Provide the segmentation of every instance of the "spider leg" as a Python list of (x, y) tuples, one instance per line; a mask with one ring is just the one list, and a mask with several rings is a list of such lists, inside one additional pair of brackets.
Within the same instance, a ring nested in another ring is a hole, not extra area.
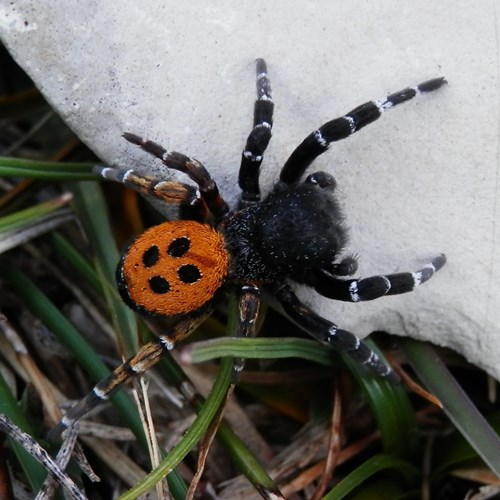
[(332, 142), (338, 141), (348, 137), (370, 123), (375, 121), (387, 110), (413, 98), (418, 95), (427, 93), (438, 89), (446, 83), (445, 78), (436, 78), (420, 84), (414, 87), (410, 87), (377, 100), (367, 102), (355, 108), (343, 116), (327, 122), (309, 135), (294, 151), (284, 165), (280, 175), (280, 180), (288, 184), (297, 182), (305, 171), (315, 158), (327, 150)]
[(210, 313), (212, 309), (208, 308), (185, 318), (172, 327), (172, 331), (167, 334), (158, 336), (155, 340), (141, 347), (136, 354), (117, 367), (109, 376), (97, 383), (89, 394), (68, 410), (61, 420), (48, 434), (48, 439), (55, 440), (62, 432), (76, 421), (80, 419), (102, 402), (106, 400), (123, 384), (146, 371), (156, 364), (166, 352), (171, 350), (194, 330)]
[(343, 258), (339, 263), (334, 263), (331, 267), (331, 273), (337, 276), (351, 276), (357, 271), (358, 267), (357, 256), (353, 255)]
[(222, 218), (229, 210), (227, 204), (221, 196), (216, 183), (212, 178), (206, 168), (197, 160), (177, 152), (169, 152), (159, 144), (131, 133), (124, 133), (123, 137), (131, 143), (139, 146), (145, 151), (151, 154), (162, 161), (167, 167), (181, 172), (189, 176), (191, 180), (197, 183), (201, 192), (201, 196), (212, 213), (217, 219)]
[(274, 106), (271, 94), (271, 86), (267, 71), (267, 65), (263, 59), (257, 59), (256, 63), (257, 83), (257, 98), (254, 105), (254, 115), (253, 128), (248, 137), (245, 148), (242, 155), (239, 173), (239, 185), (242, 190), (242, 204), (260, 201), (259, 175), (259, 171), (265, 149), (266, 149), (271, 138), (272, 120)]
[(122, 183), (144, 195), (154, 196), (170, 206), (177, 206), (179, 211), (179, 218), (195, 220), (202, 222), (206, 221), (209, 215), (208, 208), (200, 193), (199, 189), (187, 184), (171, 181), (159, 181), (149, 176), (146, 176), (132, 170), (125, 170), (107, 167), (95, 166), (94, 172), (108, 180)]
[(383, 296), (401, 294), (413, 291), (417, 287), (429, 280), (435, 273), (443, 267), (446, 262), (446, 258), (443, 253), (417, 271), (413, 272), (403, 272), (386, 275), (374, 276), (361, 279), (342, 280), (323, 270), (311, 272), (304, 278), (304, 283), (314, 288), (317, 292), (326, 297), (336, 300), (351, 302), (356, 302), (373, 300)]
[[(258, 317), (260, 305), (260, 289), (255, 285), (249, 285), (251, 284), (241, 286), (239, 297), (239, 318), (237, 330), (237, 337), (254, 337), (255, 335), (256, 322)], [(232, 384), (236, 384), (244, 367), (245, 362), (244, 358), (234, 359), (233, 365), (232, 378)]]
[(321, 342), (349, 355), (354, 360), (361, 364), (365, 365), (379, 375), (394, 382), (399, 381), (399, 377), (364, 343), (355, 335), (339, 328), (335, 324), (320, 316), (313, 311), (300, 301), (290, 287), (285, 284), (279, 284), (272, 289), (273, 293), (283, 308), (287, 316), (298, 326), (306, 332)]

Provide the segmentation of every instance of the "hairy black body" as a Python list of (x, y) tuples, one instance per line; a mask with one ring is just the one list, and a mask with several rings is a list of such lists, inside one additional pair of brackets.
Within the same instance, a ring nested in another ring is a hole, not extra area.
[(226, 220), (218, 227), (225, 237), (232, 263), (230, 279), (265, 283), (290, 278), (302, 282), (304, 274), (314, 269), (333, 269), (337, 259), (347, 244), (347, 233), (341, 208), (334, 195), (335, 183), (334, 178), (322, 171), (308, 177), (305, 183), (289, 186), (284, 183), (278, 183), (273, 192), (261, 202), (237, 212)]

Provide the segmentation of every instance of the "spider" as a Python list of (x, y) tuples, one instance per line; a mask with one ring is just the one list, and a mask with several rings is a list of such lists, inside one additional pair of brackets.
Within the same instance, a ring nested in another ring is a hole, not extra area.
[[(418, 95), (439, 89), (446, 81), (442, 78), (436, 78), (359, 106), (343, 116), (327, 122), (307, 136), (286, 161), (272, 192), (262, 199), (259, 186), (259, 168), (271, 137), (273, 106), (270, 82), (265, 61), (259, 58), (256, 62), (257, 98), (254, 105), (254, 122), (242, 154), (238, 182), (241, 192), (239, 207), (231, 211), (205, 167), (197, 160), (176, 152), (168, 152), (160, 145), (131, 133), (123, 133), (124, 138), (160, 160), (169, 168), (186, 174), (197, 186), (152, 178), (134, 171), (96, 166), (96, 173), (109, 180), (116, 181), (177, 208), (181, 220), (165, 222), (146, 231), (133, 240), (117, 266), (118, 289), (124, 301), (134, 310), (145, 315), (176, 320), (170, 329), (142, 348), (108, 377), (97, 384), (88, 395), (68, 411), (51, 433), (53, 438), (85, 414), (131, 378), (146, 371), (187, 336), (212, 312), (216, 300), (229, 285), (235, 288), (239, 297), (239, 336), (254, 336), (262, 291), (269, 292), (293, 322), (322, 343), (344, 352), (382, 377), (395, 382), (399, 378), (371, 349), (356, 336), (317, 314), (299, 300), (289, 283), (294, 282), (306, 285), (327, 298), (351, 302), (359, 302), (409, 292), (428, 280), (445, 264), (446, 258), (441, 254), (417, 271), (367, 277), (363, 279), (347, 278), (357, 271), (357, 259), (344, 254), (348, 239), (345, 219), (335, 193), (336, 183), (333, 176), (325, 172), (311, 173), (301, 180), (313, 160), (327, 150), (331, 143), (346, 138), (380, 117), (385, 111)], [(234, 373), (242, 369), (242, 362), (235, 362)]]

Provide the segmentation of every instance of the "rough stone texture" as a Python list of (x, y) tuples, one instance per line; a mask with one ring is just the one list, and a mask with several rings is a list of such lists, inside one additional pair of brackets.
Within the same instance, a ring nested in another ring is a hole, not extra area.
[(202, 160), (216, 178), (225, 197), (234, 202), (240, 153), (251, 126), (255, 57), (267, 58), (276, 103), (274, 135), (263, 165), (262, 184), (268, 190), (285, 159), (304, 136), (319, 125), (365, 101), (436, 76), (445, 75), (450, 84), (441, 91), (403, 105), (349, 139), (335, 145), (315, 163), (314, 169), (328, 170), (336, 176), (352, 229), (351, 250), (360, 256), (360, 275), (416, 268), (438, 252), (446, 252), (449, 263), (431, 282), (412, 294), (357, 305), (333, 303), (301, 290), (302, 294), (315, 308), (341, 325), (361, 335), (383, 328), (454, 348), (500, 379), (500, 250), (498, 222), (498, 11), (493, 1), (400, 2), (396, 0), (336, 2), (229, 2), (125, 1), (121, 2), (58, 0), (48, 2), (23, 0), (0, 3), (0, 35), (9, 49), (72, 129), (107, 163), (158, 171), (159, 165), (120, 138), (122, 130), (138, 133)]

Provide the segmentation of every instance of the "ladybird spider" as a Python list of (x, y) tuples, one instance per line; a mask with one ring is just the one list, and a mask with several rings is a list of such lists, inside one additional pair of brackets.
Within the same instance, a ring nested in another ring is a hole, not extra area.
[[(444, 78), (436, 78), (359, 106), (345, 115), (324, 124), (307, 136), (286, 161), (272, 192), (261, 201), (259, 185), (259, 169), (271, 135), (273, 108), (270, 82), (265, 61), (256, 60), (257, 98), (254, 105), (254, 123), (242, 154), (239, 174), (240, 206), (232, 212), (220, 195), (216, 184), (201, 162), (176, 152), (167, 152), (161, 145), (127, 132), (124, 138), (162, 161), (167, 167), (185, 173), (198, 187), (173, 181), (155, 179), (132, 171), (97, 166), (96, 173), (107, 179), (116, 181), (176, 207), (182, 220), (162, 223), (145, 231), (126, 250), (117, 268), (118, 288), (123, 299), (134, 310), (150, 316), (175, 318), (174, 326), (141, 349), (107, 378), (97, 384), (91, 393), (68, 411), (51, 435), (55, 436), (105, 399), (123, 383), (153, 366), (165, 352), (171, 349), (193, 331), (212, 311), (215, 298), (229, 285), (236, 287), (239, 295), (239, 336), (250, 336), (254, 334), (262, 290), (270, 292), (293, 322), (321, 342), (344, 352), (385, 379), (398, 380), (393, 371), (357, 337), (318, 315), (298, 300), (288, 281), (309, 285), (321, 295), (335, 300), (358, 302), (411, 291), (431, 278), (445, 263), (445, 255), (439, 255), (416, 272), (406, 272), (355, 279), (346, 279), (357, 271), (357, 263), (354, 257), (342, 255), (347, 243), (347, 233), (342, 212), (335, 194), (336, 180), (326, 172), (311, 173), (300, 183), (302, 176), (315, 158), (327, 150), (331, 143), (346, 138), (380, 117), (383, 112), (418, 95), (439, 89), (445, 82)], [(233, 374), (236, 378), (243, 362), (236, 362)]]

